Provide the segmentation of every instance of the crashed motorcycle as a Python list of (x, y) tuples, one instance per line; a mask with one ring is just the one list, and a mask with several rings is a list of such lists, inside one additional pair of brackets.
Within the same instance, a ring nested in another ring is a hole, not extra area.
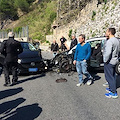
[(58, 54), (52, 59), (44, 59), (45, 62), (49, 70), (50, 70), (54, 71), (58, 73), (68, 73), (68, 72), (76, 70), (76, 68), (74, 64), (73, 66), (73, 61), (76, 45), (74, 48), (69, 51), (66, 51)]

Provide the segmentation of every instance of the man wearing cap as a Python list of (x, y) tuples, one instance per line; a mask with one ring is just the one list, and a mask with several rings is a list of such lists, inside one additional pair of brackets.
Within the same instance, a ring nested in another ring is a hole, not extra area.
[(13, 76), (12, 80), (12, 84), (15, 84), (17, 82), (18, 78), (17, 74), (17, 70), (18, 62), (17, 64), (18, 58), (18, 54), (22, 53), (23, 51), (23, 49), (20, 43), (21, 42), (16, 41), (14, 38), (14, 34), (13, 32), (9, 32), (8, 35), (9, 39), (3, 41), (3, 43), (1, 45), (0, 51), (3, 55), (4, 53), (5, 58), (4, 63), (4, 70), (5, 82), (4, 86), (9, 86), (11, 85), (10, 81), (9, 72), (11, 71)]

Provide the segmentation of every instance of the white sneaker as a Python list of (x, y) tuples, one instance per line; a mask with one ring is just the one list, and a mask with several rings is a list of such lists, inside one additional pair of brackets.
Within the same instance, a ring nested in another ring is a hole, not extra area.
[(78, 87), (80, 86), (84, 83), (79, 83), (75, 85)]
[(108, 82), (107, 82), (102, 85), (106, 87), (108, 86)]
[(92, 84), (92, 80), (88, 80), (87, 83), (87, 85), (91, 85)]

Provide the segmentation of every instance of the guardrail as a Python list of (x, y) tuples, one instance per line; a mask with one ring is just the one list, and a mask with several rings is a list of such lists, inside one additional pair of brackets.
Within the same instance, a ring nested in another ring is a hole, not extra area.
[(16, 33), (14, 29), (8, 30), (10, 31), (4, 30), (1, 31), (0, 29), (0, 40), (1, 42), (6, 39), (8, 39), (8, 32), (13, 31), (15, 35), (15, 39), (18, 40), (22, 41), (20, 40), (25, 41), (27, 41), (29, 37), (29, 30), (28, 26), (24, 26), (26, 27), (21, 27), (19, 31), (18, 29)]
[[(26, 37), (22, 37), (20, 38), (15, 38), (15, 40), (26, 42), (28, 41), (28, 38)], [(7, 39), (9, 38), (3, 38), (5, 39), (0, 39), (0, 42), (2, 42)]]

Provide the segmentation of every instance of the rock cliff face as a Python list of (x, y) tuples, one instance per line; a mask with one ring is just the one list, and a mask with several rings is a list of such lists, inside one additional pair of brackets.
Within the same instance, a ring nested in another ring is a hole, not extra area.
[(57, 13), (58, 17), (57, 15), (57, 22), (60, 26), (63, 25), (67, 24), (72, 21), (72, 20), (77, 19), (77, 15), (79, 15), (80, 11), (90, 2), (93, 0), (58, 0), (58, 2), (57, 9), (58, 7)]
[(73, 21), (67, 24), (60, 26), (53, 30), (54, 31), (53, 38), (57, 39), (59, 42), (60, 37), (63, 36), (67, 38), (68, 40), (70, 39), (68, 35), (70, 34), (70, 31), (72, 31), (72, 33), (75, 33), (77, 37), (82, 33), (85, 34), (87, 39), (93, 37), (95, 37), (104, 36), (105, 34), (106, 29), (110, 27), (115, 27), (117, 31), (116, 36), (119, 37), (120, 37), (120, 1), (118, 0), (109, 0), (105, 5), (104, 1), (101, 5), (100, 3), (97, 7), (98, 1), (96, 0), (92, 0), (91, 2), (87, 3), (87, 4), (84, 9), (83, 8), (79, 14), (78, 13), (77, 19), (73, 19)]

